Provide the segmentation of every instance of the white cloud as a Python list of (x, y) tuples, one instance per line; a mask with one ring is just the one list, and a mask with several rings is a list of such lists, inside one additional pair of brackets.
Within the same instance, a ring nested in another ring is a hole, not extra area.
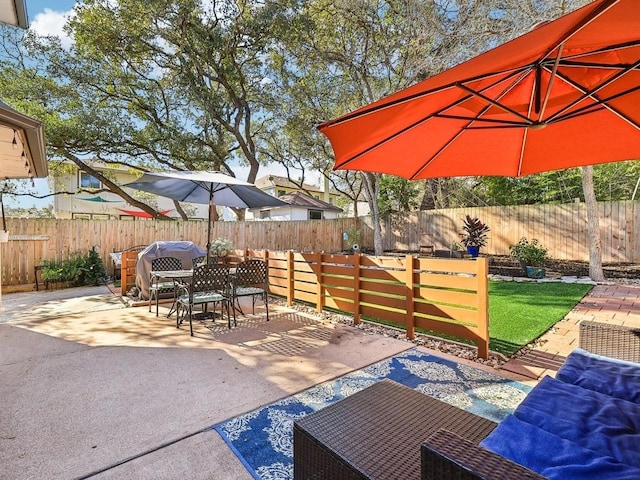
[(63, 29), (63, 28), (69, 17), (73, 14), (72, 10), (64, 12), (55, 11), (49, 8), (45, 8), (43, 12), (36, 14), (29, 27), (38, 34), (42, 36), (56, 36), (60, 38), (63, 46), (67, 48), (71, 45), (72, 41), (66, 34)]

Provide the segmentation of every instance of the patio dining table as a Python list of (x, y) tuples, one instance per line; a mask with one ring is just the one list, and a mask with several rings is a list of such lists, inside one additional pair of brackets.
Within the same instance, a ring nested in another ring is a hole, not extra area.
[[(150, 271), (150, 284), (161, 279), (166, 279), (183, 284), (190, 284), (193, 276), (193, 269), (186, 269), (182, 270)], [(174, 295), (173, 303), (167, 315), (168, 318), (176, 310), (177, 302), (177, 295)], [(232, 282), (236, 271), (236, 268), (229, 268), (229, 273)], [(156, 297), (156, 303), (158, 300)]]

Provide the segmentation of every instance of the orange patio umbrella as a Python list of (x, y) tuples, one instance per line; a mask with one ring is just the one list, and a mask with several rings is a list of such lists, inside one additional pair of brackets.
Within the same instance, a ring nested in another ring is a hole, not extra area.
[(558, 19), (538, 26), (522, 36), (428, 79), (318, 127), (330, 140), (336, 159), (334, 168), (385, 173), (412, 179), (459, 176), (491, 175), (517, 177), (550, 170), (640, 158), (640, 0), (598, 0)]

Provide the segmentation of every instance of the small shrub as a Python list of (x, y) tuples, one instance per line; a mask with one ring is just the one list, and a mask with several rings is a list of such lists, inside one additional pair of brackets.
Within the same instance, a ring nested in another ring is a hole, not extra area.
[(548, 259), (548, 250), (541, 245), (539, 243), (538, 239), (533, 238), (530, 242), (526, 237), (522, 237), (516, 244), (510, 246), (510, 252), (513, 257), (519, 260), (523, 268), (526, 266), (543, 267)]

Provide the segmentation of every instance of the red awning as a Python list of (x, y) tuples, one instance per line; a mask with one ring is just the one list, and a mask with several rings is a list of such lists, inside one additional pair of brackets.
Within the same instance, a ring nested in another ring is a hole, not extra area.
[[(144, 211), (140, 210), (132, 210), (122, 209), (118, 208), (118, 210), (128, 215), (131, 215), (136, 217), (145, 218), (152, 218), (152, 215)], [(165, 215), (166, 215), (174, 209), (170, 209), (168, 210), (163, 210), (159, 211), (160, 214)]]

